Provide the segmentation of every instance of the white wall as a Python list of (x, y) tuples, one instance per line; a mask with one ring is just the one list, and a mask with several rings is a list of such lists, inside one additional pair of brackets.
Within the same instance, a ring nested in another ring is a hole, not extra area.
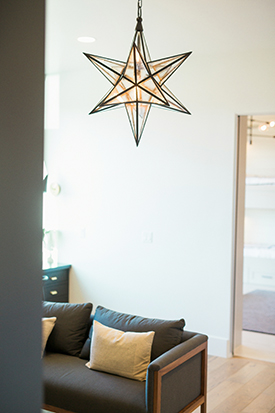
[[(193, 54), (168, 81), (167, 85), (191, 112), (189, 116), (153, 108), (149, 116), (140, 145), (136, 148), (127, 117), (124, 109), (88, 116), (89, 112), (111, 86), (82, 54), (80, 50), (121, 60), (127, 58), (135, 26), (136, 2), (84, 1), (75, 2), (47, 0), (47, 73), (60, 73), (60, 129), (46, 131), (45, 157), (51, 180), (57, 180), (63, 190), (53, 201), (55, 213), (54, 226), (60, 231), (59, 258), (61, 262), (71, 263), (70, 298), (71, 302), (88, 301), (121, 311), (162, 318), (186, 318), (187, 329), (207, 333), (210, 338), (210, 354), (227, 356), (231, 337), (232, 289), (232, 240), (234, 191), (235, 128), (236, 114), (271, 113), (274, 109), (275, 82), (274, 77), (275, 4), (272, 0), (240, 1), (206, 1), (152, 0), (144, 3), (143, 10), (145, 36), (153, 59), (193, 50)], [(94, 35), (98, 41), (89, 46), (78, 45), (74, 38), (84, 34)], [(144, 232), (153, 234), (153, 243), (143, 243)]]
[[(257, 244), (270, 245), (275, 244), (275, 185), (246, 185), (245, 204), (246, 208), (245, 217), (245, 243), (250, 244)], [(262, 177), (265, 179), (268, 177), (275, 178), (275, 139), (264, 137), (254, 137), (252, 145), (247, 144), (247, 154), (246, 171), (248, 176), (257, 178)], [(275, 128), (270, 128), (266, 131), (264, 136), (271, 136), (275, 135)], [(270, 120), (275, 119), (275, 115), (269, 118)], [(257, 129), (255, 129), (255, 134), (257, 134)]]
[[(245, 202), (246, 206), (245, 213), (245, 229), (244, 238), (246, 246), (244, 253), (244, 292), (248, 292), (254, 289), (275, 289), (275, 262), (274, 257), (275, 235), (275, 185), (246, 185)], [(258, 178), (275, 177), (275, 139), (271, 138), (257, 136), (253, 138), (253, 145), (247, 145), (247, 175)], [(267, 136), (273, 136), (275, 132), (274, 128), (270, 128), (262, 135)], [(254, 134), (259, 134), (257, 127), (254, 130)], [(271, 121), (275, 116), (270, 116), (269, 119)]]

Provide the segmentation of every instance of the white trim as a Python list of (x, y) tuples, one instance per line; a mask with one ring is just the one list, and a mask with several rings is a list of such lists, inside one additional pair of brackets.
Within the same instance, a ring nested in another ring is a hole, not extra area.
[(217, 337), (209, 336), (208, 347), (208, 354), (212, 356), (214, 356), (228, 358), (232, 357), (232, 354), (230, 350), (230, 341), (226, 339)]
[(236, 154), (235, 189), (235, 201), (234, 232), (233, 236), (234, 250), (234, 263), (233, 268), (234, 272), (233, 277), (234, 287), (233, 291), (232, 322), (233, 320), (232, 326), (231, 351), (234, 355), (234, 349), (241, 345), (242, 341), (242, 314), (243, 308), (242, 304), (243, 294), (243, 256), (244, 234), (245, 197), (246, 156), (247, 128), (247, 116), (238, 116), (238, 120)]
[(256, 186), (271, 185), (275, 185), (275, 177), (265, 177), (251, 176), (247, 176), (246, 179), (246, 185)]

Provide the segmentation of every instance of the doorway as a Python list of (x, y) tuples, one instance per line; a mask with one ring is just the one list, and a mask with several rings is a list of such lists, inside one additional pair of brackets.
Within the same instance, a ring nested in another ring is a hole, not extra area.
[(274, 316), (275, 310), (275, 115), (238, 116), (236, 180), (235, 256), (234, 264), (235, 280), (235, 289), (233, 345), (233, 354), (240, 356), (265, 360), (275, 362), (275, 320)]

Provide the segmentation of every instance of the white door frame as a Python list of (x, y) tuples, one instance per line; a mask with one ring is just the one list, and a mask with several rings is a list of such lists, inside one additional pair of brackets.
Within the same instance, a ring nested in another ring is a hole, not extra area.
[(245, 188), (246, 166), (247, 129), (247, 116), (237, 116), (237, 131), (235, 161), (235, 188), (234, 207), (233, 250), (233, 312), (232, 335), (232, 353), (234, 356), (234, 350), (242, 344), (242, 329), (243, 307), (243, 257), (244, 235), (245, 202)]

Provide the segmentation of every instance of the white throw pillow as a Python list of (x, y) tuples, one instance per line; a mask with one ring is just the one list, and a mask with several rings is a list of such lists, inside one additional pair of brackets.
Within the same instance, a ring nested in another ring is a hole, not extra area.
[(43, 355), (46, 345), (48, 339), (53, 329), (57, 318), (55, 317), (45, 317), (43, 318), (42, 319), (42, 342), (41, 357), (42, 359)]
[(88, 368), (106, 372), (137, 380), (144, 381), (146, 378), (147, 369), (151, 359), (151, 350), (155, 332), (125, 332), (108, 327), (94, 320), (93, 325), (93, 333), (91, 343), (90, 360), (86, 365)]

